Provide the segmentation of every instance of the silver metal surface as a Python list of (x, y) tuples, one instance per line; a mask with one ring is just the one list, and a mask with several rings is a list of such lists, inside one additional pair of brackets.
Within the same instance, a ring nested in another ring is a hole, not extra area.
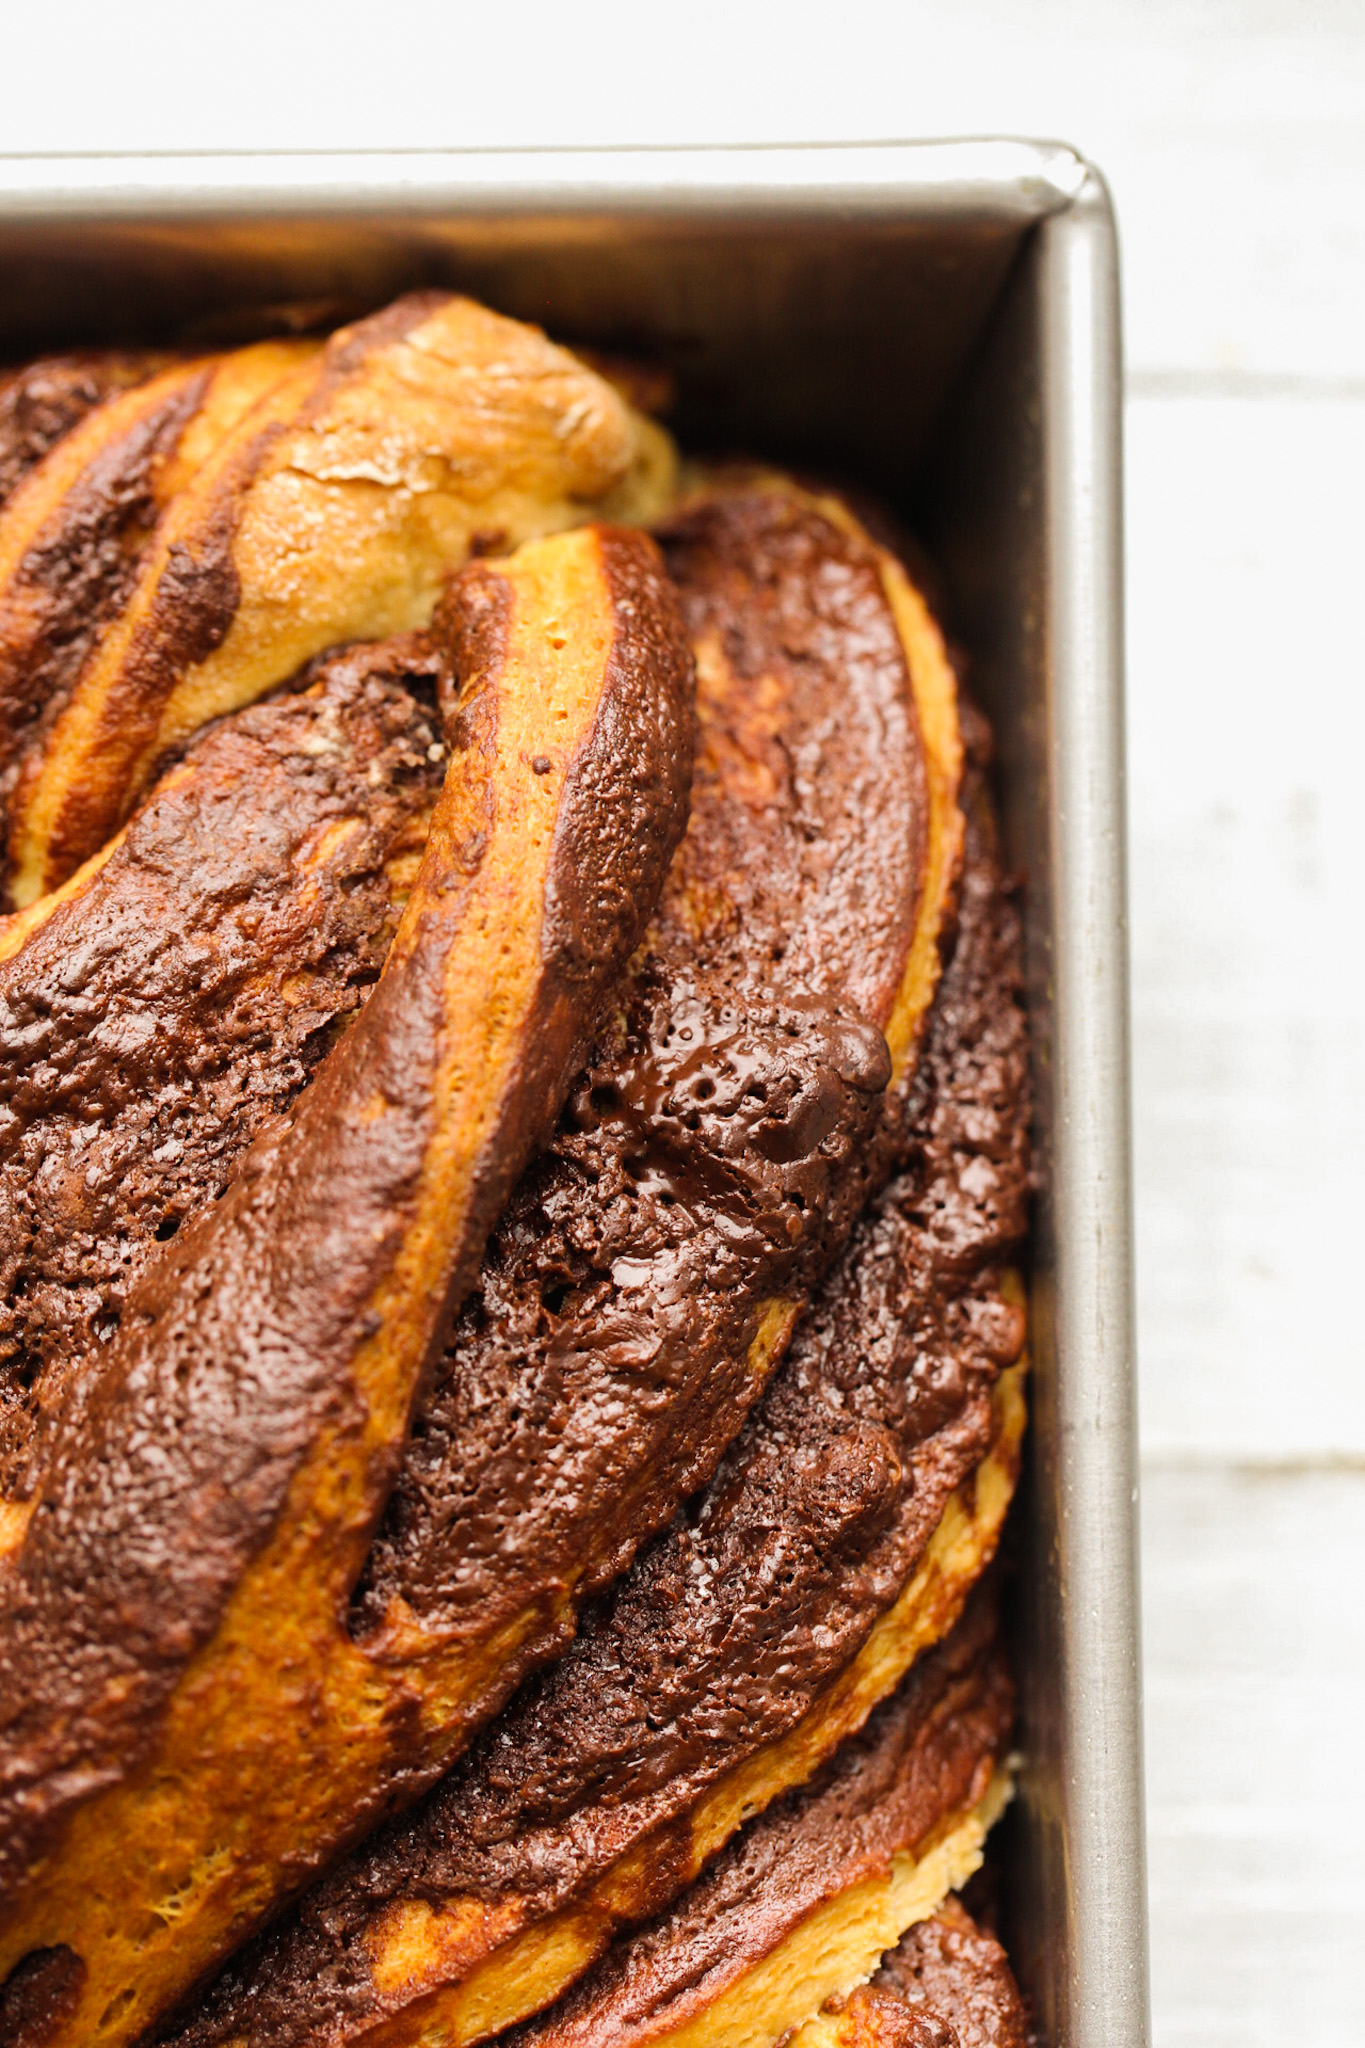
[(0, 159), (0, 349), (18, 350), (64, 339), (216, 337), (224, 313), (299, 299), (343, 316), (418, 283), (456, 281), (491, 302), (581, 341), (641, 346), (669, 357), (681, 374), (684, 435), (850, 465), (893, 488), (937, 415), (1028, 224), (1065, 205), (1084, 173), (1072, 151), (1008, 141), (946, 146), (268, 158)]
[(1047, 220), (1032, 238), (939, 450), (927, 509), (979, 693), (996, 727), (1007, 846), (1027, 878), (1027, 924), (1042, 1176), (1033, 1289), (1035, 1364), (1019, 1653), (1025, 1769), (1014, 1847), (1011, 1945), (1049, 2042), (1133, 2048), (1148, 2038), (1136, 1503), (1135, 1352), (1131, 1234), (1124, 788), (1120, 333), (1115, 232), (1106, 192), (1093, 171), (1066, 211)]
[(591, 150), (402, 151), (57, 157), (0, 155), (0, 205), (8, 221), (33, 220), (46, 231), (62, 220), (250, 220), (312, 216), (349, 222), (399, 213), (431, 219), (544, 213), (578, 217), (604, 206), (627, 216), (668, 210), (689, 218), (771, 209), (780, 214), (903, 217), (912, 191), (916, 217), (972, 215), (1026, 225), (1072, 200), (1086, 177), (1085, 165), (1067, 145), (990, 138), (955, 142)]
[(683, 439), (819, 465), (882, 490), (910, 514), (942, 564), (948, 613), (996, 728), (1006, 841), (1024, 876), (1043, 1182), (1034, 1270), (1034, 1423), (1021, 1510), (1023, 1559), (1018, 1625), (1026, 1769), (1007, 1832), (1010, 1918), (1016, 1964), (1052, 2048), (1146, 2048), (1148, 2031), (1136, 1578), (1123, 799), (1119, 330), (1114, 226), (1101, 180), (1061, 146), (987, 141), (852, 148), (127, 159), (0, 159), (0, 347), (10, 350), (81, 339), (260, 332), (297, 301), (347, 312), (417, 283), (455, 283), (569, 338), (649, 351), (674, 369)]

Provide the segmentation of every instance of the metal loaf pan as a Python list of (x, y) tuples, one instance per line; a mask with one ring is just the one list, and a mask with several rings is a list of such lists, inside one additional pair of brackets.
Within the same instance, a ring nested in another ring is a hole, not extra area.
[(1114, 225), (1101, 179), (1063, 146), (987, 141), (845, 148), (117, 159), (0, 159), (0, 352), (85, 341), (259, 332), (263, 306), (305, 300), (346, 315), (419, 283), (455, 283), (568, 339), (660, 355), (679, 380), (678, 433), (694, 446), (755, 451), (834, 472), (883, 492), (910, 516), (943, 572), (948, 617), (998, 735), (1000, 797), (1011, 856), (1025, 874), (1042, 1182), (1032, 1282), (1036, 1362), (1029, 1469), (1019, 1512), (1024, 1565), (1018, 1618), (1025, 1769), (1004, 1845), (1013, 1956), (1049, 2048), (1144, 2048), (1148, 2037), (1136, 1584), (1123, 810), (1119, 339)]

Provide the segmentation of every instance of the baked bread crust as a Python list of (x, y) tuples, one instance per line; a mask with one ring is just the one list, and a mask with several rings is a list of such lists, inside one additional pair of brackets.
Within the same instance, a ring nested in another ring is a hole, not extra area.
[(262, 348), (302, 351), (305, 359), (223, 432), (165, 509), (139, 559), (135, 580), (26, 761), (9, 806), (9, 892), (19, 906), (57, 885), (110, 836), (148, 784), (158, 760), (203, 723), (258, 697), (326, 647), (427, 625), (445, 577), (480, 547), (507, 547), (595, 515), (632, 520), (655, 509), (667, 437), (636, 418), (612, 388), (536, 330), (446, 293), (414, 294), (336, 334), (318, 351), (307, 343), (262, 343)]
[(96, 1371), (140, 1271), (180, 1226), (219, 1197), (238, 1157), (271, 1117), (286, 1111), (379, 974), (424, 845), (447, 759), (435, 707), (437, 656), (419, 635), (331, 657), (298, 692), (242, 711), (213, 726), (158, 784), (120, 836), (67, 887), (0, 924), (0, 1514), (16, 1542), (45, 1463), (49, 1431), (78, 1367)]
[(296, 1874), (355, 1830), (397, 1788), (448, 1761), (460, 1707), (504, 1642), (419, 1665), (377, 1663), (349, 1635), (345, 1605), (400, 1459), (414, 1400), (518, 1170), (547, 1135), (608, 987), (636, 943), (681, 831), (687, 802), (690, 663), (671, 591), (643, 535), (586, 527), (464, 572), (447, 615), (465, 685), (450, 737), (453, 754), (415, 886), (374, 994), (282, 1123), (258, 1137), (217, 1207), (171, 1242), (132, 1292), (108, 1367), (64, 1419), (37, 1511), (3, 1571), (0, 1877), (7, 1893), (1, 1972), (36, 1949), (63, 1948), (73, 1959), (57, 2040), (129, 2040), (274, 1903)]

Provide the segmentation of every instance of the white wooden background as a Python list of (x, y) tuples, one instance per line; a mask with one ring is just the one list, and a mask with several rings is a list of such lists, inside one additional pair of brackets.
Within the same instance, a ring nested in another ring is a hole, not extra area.
[(1365, 0), (882, 0), (696, 0), (461, 7), (456, 0), (65, 0), (6, 14), (3, 147), (10, 149), (338, 146), (849, 138), (992, 132), (1057, 136), (1083, 147), (1111, 178), (1123, 230), (1129, 361), (1130, 712), (1147, 1696), (1157, 2048), (1359, 2048), (1365, 2041), (1365, 1349), (1358, 1184), (1365, 1153), (1365, 797)]

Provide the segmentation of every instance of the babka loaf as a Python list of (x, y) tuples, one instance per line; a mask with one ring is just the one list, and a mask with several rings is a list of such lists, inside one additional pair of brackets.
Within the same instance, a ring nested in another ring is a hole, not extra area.
[[(550, 2043), (968, 2042), (922, 1995), (901, 1936), (913, 1920), (986, 1943), (951, 1903), (1002, 1800), (1011, 1697), (989, 1594), (971, 1595), (996, 1546), (1020, 1460), (1028, 1092), (1016, 925), (982, 781), (988, 745), (906, 566), (843, 498), (753, 467), (679, 472), (671, 442), (637, 410), (657, 383), (437, 292), (333, 335), (208, 354), (49, 358), (0, 387), (0, 784), (9, 901), (0, 937), (0, 2045)], [(999, 1989), (977, 2007), (1010, 2048), (1017, 2009)]]
[[(408, 1669), (444, 1650), (443, 1670), (480, 1671), (477, 1646), (487, 1643), (492, 1661), (464, 1702), (449, 1675), (428, 1770), (459, 1743), (462, 1707), (469, 1725), (499, 1702), (532, 1660), (564, 1640), (564, 1581), (576, 1566), (585, 1591), (611, 1573), (689, 1487), (706, 1476), (776, 1356), (819, 1262), (836, 1248), (868, 1186), (857, 1119), (868, 1132), (886, 1073), (867, 1025), (855, 1011), (842, 1018), (822, 993), (839, 982), (840, 948), (819, 943), (843, 902), (886, 896), (888, 860), (902, 846), (902, 904), (883, 911), (883, 945), (844, 949), (888, 1021), (912, 974), (930, 989), (950, 869), (939, 855), (932, 889), (923, 885), (924, 842), (943, 839), (958, 819), (950, 798), (922, 825), (917, 844), (914, 775), (920, 743), (906, 659), (883, 591), (884, 563), (809, 506), (769, 494), (746, 508), (769, 552), (780, 541), (794, 556), (780, 591), (791, 618), (809, 634), (811, 607), (829, 581), (840, 606), (861, 599), (858, 648), (882, 620), (879, 660), (866, 662), (861, 689), (842, 689), (828, 663), (793, 671), (783, 741), (798, 746), (803, 731), (824, 731), (833, 827), (813, 857), (786, 806), (763, 783), (752, 792), (753, 756), (773, 732), (773, 706), (747, 702), (743, 677), (702, 730), (715, 733), (719, 764), (703, 766), (693, 819), (610, 1074), (592, 1068), (580, 1096), (598, 1096), (592, 1205), (579, 1237), (614, 1222), (609, 1262), (575, 1300), (544, 1301), (547, 1275), (563, 1295), (565, 1245), (518, 1226), (515, 1200), (500, 1233), (482, 1294), (458, 1334), (444, 1383), (451, 1398), (522, 1420), (521, 1443), (514, 1429), (464, 1430), (463, 1462), (417, 1463), (440, 1440), (441, 1383), (424, 1404), (421, 1429), (394, 1494), (401, 1509), (415, 1468), (451, 1489), (468, 1482), (471, 1447), (487, 1443), (502, 1501), (517, 1501), (520, 1474), (541, 1480), (524, 1496), (519, 1547), (502, 1530), (493, 1572), (479, 1555), (479, 1523), (453, 1542), (448, 1518), (401, 1522), (400, 1562), (420, 1588), (423, 1563), (444, 1543), (444, 1580), (425, 1562), (429, 1583), (442, 1587), (447, 1611), (425, 1616), (409, 1595), (395, 1625), (390, 1597), (361, 1648), (378, 1666)], [(661, 1108), (660, 1052), (712, 1088), (728, 1069), (735, 1100), (685, 1102), (651, 1134), (696, 1186), (685, 1204), (626, 1171), (640, 1140), (641, 1051), (654, 1055), (652, 1085)], [(653, 1269), (672, 1282), (655, 1308), (660, 1374), (643, 1380), (628, 1348), (607, 1406), (611, 1293), (619, 1288), (627, 1312)], [(568, 1197), (582, 1211), (583, 1118), (558, 1143), (561, 1211)], [(546, 1392), (609, 1421), (574, 1435), (543, 1415)], [(773, 959), (790, 955), (795, 1013), (773, 1007)], [(748, 896), (741, 924), (718, 886), (727, 871)], [(176, 1958), (192, 1955), (182, 1898), (174, 1927)], [(366, 1593), (386, 1564), (386, 1528), (371, 1553)], [(540, 1172), (527, 1193), (543, 1214), (554, 1192)], [(308, 1855), (302, 1816), (294, 1814), (295, 1870)], [(518, 1319), (486, 1311), (519, 1299), (529, 1306)], [(917, 1028), (915, 1011), (903, 1023), (903, 1065)], [(373, 1808), (352, 1783), (353, 1822)], [(930, 708), (942, 723), (947, 706), (932, 701), (938, 672), (925, 685)], [(825, 632), (851, 640), (849, 624), (836, 613)], [(529, 1634), (537, 1597), (546, 1602), (539, 1637)], [(731, 732), (748, 744), (727, 756), (718, 744)], [(608, 1098), (621, 1077), (638, 1100)], [(620, 1482), (623, 1470), (637, 1474), (633, 1499)], [(587, 1341), (572, 1347), (565, 1335), (581, 1329)]]
[[(61, 882), (125, 817), (161, 755), (201, 724), (264, 693), (325, 647), (426, 624), (445, 575), (470, 555), (600, 516), (630, 520), (656, 512), (669, 483), (668, 442), (604, 381), (535, 331), (447, 293), (416, 294), (337, 334), (321, 349), (307, 342), (266, 343), (211, 363), (181, 363), (113, 408), (99, 407), (26, 478), (0, 523), (0, 646), (22, 706), (9, 737), (8, 891), (22, 905)], [(220, 406), (213, 394), (221, 381), (249, 386), (252, 403)], [(203, 407), (213, 431), (192, 433)]]
[(0, 1878), (6, 1893), (3, 1967), (46, 1948), (69, 1958), (64, 2033), (136, 2032), (378, 1797), (449, 1755), (455, 1698), (480, 1681), (479, 1659), (454, 1650), (444, 1665), (386, 1667), (355, 1645), (345, 1604), (401, 1456), (414, 1402), (518, 1170), (548, 1134), (608, 986), (636, 943), (683, 824), (690, 757), (689, 661), (671, 592), (644, 537), (589, 527), (463, 572), (443, 617), (462, 690), (447, 736), (452, 754), (416, 880), (373, 994), (282, 1122), (269, 1124), (242, 1158), (226, 1194), (169, 1242), (127, 1296), (120, 1328), (88, 1390), (65, 1407), (25, 1536), (0, 1567)]
[(182, 2048), (247, 2040), (268, 2045), (417, 2038), (426, 2027), (453, 2043), (483, 2038), (532, 2010), (589, 1965), (619, 1930), (666, 1907), (745, 1820), (817, 1770), (953, 1620), (993, 1551), (1016, 1474), (1023, 1413), (1019, 1296), (1002, 1267), (1023, 1236), (1028, 1102), (1016, 919), (1004, 890), (981, 780), (982, 730), (966, 794), (967, 848), (953, 943), (913, 1082), (905, 1087), (898, 1174), (871, 1204), (796, 1334), (790, 1354), (707, 1489), (593, 1614), (565, 1656), (516, 1700), (423, 1805), (306, 1897), (297, 1915), (231, 1968), (188, 2030)]

